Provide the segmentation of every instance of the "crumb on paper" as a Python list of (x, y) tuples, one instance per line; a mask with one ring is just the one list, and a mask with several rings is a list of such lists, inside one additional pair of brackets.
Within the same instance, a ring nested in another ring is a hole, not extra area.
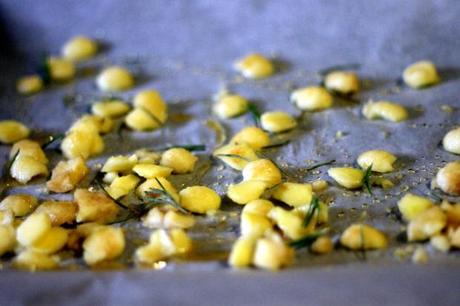
[(440, 110), (446, 113), (450, 113), (454, 112), (455, 109), (451, 106), (446, 104), (444, 104), (440, 106)]
[(425, 264), (429, 261), (429, 257), (427, 251), (422, 247), (417, 247), (412, 256), (412, 262), (416, 264)]

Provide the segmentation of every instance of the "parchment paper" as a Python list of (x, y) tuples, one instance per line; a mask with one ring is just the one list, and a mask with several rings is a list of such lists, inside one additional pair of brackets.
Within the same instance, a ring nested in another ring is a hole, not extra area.
[[(92, 100), (100, 95), (94, 85), (94, 73), (109, 63), (125, 65), (137, 75), (137, 87), (120, 95), (128, 100), (140, 89), (156, 88), (168, 102), (172, 119), (160, 130), (149, 133), (124, 132), (122, 141), (115, 133), (104, 136), (107, 148), (100, 157), (90, 160), (93, 169), (111, 155), (128, 153), (138, 148), (157, 148), (169, 144), (205, 143), (208, 150), (200, 155), (197, 171), (190, 175), (175, 176), (172, 180), (179, 189), (197, 183), (210, 186), (224, 196), (227, 184), (241, 180), (240, 174), (208, 159), (216, 143), (214, 132), (205, 125), (206, 119), (218, 120), (211, 114), (212, 96), (222, 87), (247, 97), (264, 111), (281, 109), (301, 118), (297, 129), (280, 137), (293, 140), (289, 145), (265, 152), (293, 176), (305, 182), (322, 177), (333, 184), (327, 194), (335, 199), (330, 208), (332, 234), (335, 238), (350, 223), (360, 220), (384, 230), (390, 236), (391, 246), (386, 252), (368, 252), (365, 261), (354, 253), (338, 249), (328, 256), (314, 256), (305, 251), (298, 252), (295, 266), (276, 274), (252, 270), (235, 272), (227, 267), (224, 259), (216, 256), (204, 261), (205, 254), (226, 254), (237, 235), (239, 208), (225, 201), (221, 212), (212, 219), (202, 219), (191, 233), (196, 242), (197, 258), (194, 262), (172, 261), (162, 270), (139, 270), (128, 265), (128, 269), (109, 272), (89, 271), (71, 261), (64, 261), (64, 266), (78, 271), (26, 273), (8, 269), (8, 262), (0, 273), (0, 305), (28, 304), (119, 305), (142, 303), (165, 305), (252, 305), (256, 304), (271, 305), (371, 305), (380, 304), (403, 305), (456, 305), (460, 302), (458, 277), (459, 265), (458, 252), (445, 255), (430, 249), (430, 263), (424, 266), (415, 266), (407, 260), (399, 261), (393, 251), (403, 245), (397, 238), (404, 226), (388, 212), (406, 191), (427, 195), (427, 185), (440, 166), (459, 157), (441, 150), (439, 143), (445, 133), (459, 123), (460, 31), (460, 3), (455, 1), (203, 1), (40, 1), (0, 1), (3, 40), (0, 61), (0, 119), (13, 118), (24, 122), (38, 134), (51, 134), (65, 131), (73, 121), (86, 111)], [(33, 70), (42, 54), (57, 54), (62, 44), (71, 36), (80, 33), (95, 37), (104, 43), (105, 48), (98, 57), (80, 66), (81, 73), (75, 82), (50, 88), (32, 97), (19, 97), (14, 91), (14, 82), (20, 76)], [(360, 152), (376, 148), (389, 150), (399, 157), (396, 172), (388, 176), (397, 183), (393, 189), (384, 191), (375, 187), (373, 198), (363, 192), (349, 192), (337, 187), (326, 174), (327, 167), (311, 172), (303, 171), (310, 163), (336, 159), (338, 165), (353, 164)], [(359, 104), (336, 98), (334, 108), (323, 112), (302, 115), (287, 99), (294, 88), (320, 83), (315, 71), (335, 64), (360, 63), (358, 74), (363, 80), (364, 89), (357, 97)], [(431, 59), (439, 67), (443, 81), (440, 85), (419, 91), (397, 86), (396, 82), (405, 66), (420, 59)], [(245, 81), (232, 70), (232, 63), (237, 58), (254, 50), (275, 58), (280, 72), (266, 81)], [(408, 106), (411, 119), (401, 124), (364, 120), (360, 114), (362, 105), (370, 99), (388, 99)], [(221, 122), (229, 137), (252, 120), (249, 115)], [(36, 194), (41, 198), (55, 197), (43, 193), (42, 181), (37, 181), (31, 186), (15, 188), (11, 193), (25, 191)], [(127, 224), (128, 237), (147, 237), (148, 231), (135, 224)], [(135, 243), (130, 243), (121, 261), (131, 258)], [(10, 147), (0, 145), (2, 164)], [(58, 154), (50, 153), (52, 166), (61, 158)], [(185, 114), (194, 118), (188, 121), (174, 120)], [(442, 105), (454, 107), (453, 113), (444, 111)], [(65, 96), (73, 103), (62, 103)], [(339, 131), (345, 135), (341, 138), (335, 137)]]

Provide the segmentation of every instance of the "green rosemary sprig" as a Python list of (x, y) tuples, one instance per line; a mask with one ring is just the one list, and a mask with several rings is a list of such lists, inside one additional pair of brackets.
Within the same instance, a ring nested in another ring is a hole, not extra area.
[(260, 120), (261, 114), (257, 107), (254, 103), (248, 103), (248, 110), (251, 115), (253, 120), (255, 124), (255, 125), (259, 126), (260, 124)]
[(43, 57), (38, 66), (36, 71), (37, 73), (40, 77), (45, 85), (49, 84), (51, 81), (51, 73), (49, 64), (47, 58), (47, 56), (43, 56)]
[(7, 191), (8, 187), (6, 183), (7, 183), (7, 181), (10, 177), (11, 176), (10, 171), (13, 164), (19, 155), (20, 151), (21, 150), (18, 150), (11, 159), (7, 161), (3, 167), (2, 171), (2, 175), (0, 179), (0, 197), (3, 197), (4, 193)]
[(64, 134), (60, 133), (62, 134), (52, 135), (48, 136), (48, 140), (41, 145), (41, 148), (44, 150), (48, 149), (50, 146), (60, 141), (62, 141), (65, 136), (65, 134)]
[(362, 183), (365, 188), (370, 195), (372, 195), (372, 185), (371, 181), (372, 171), (372, 163), (365, 171), (364, 176), (362, 180)]
[(115, 199), (110, 195), (103, 185), (101, 181), (102, 176), (102, 172), (98, 172), (92, 182), (93, 182), (111, 199), (121, 208), (127, 211), (126, 215), (112, 222), (111, 224), (115, 224), (124, 222), (134, 218), (138, 218), (145, 214), (148, 210), (154, 206), (168, 204), (174, 207), (180, 211), (184, 213), (190, 213), (182, 207), (167, 191), (161, 182), (156, 178), (155, 179), (159, 185), (160, 189), (156, 188), (152, 188), (145, 192), (146, 199), (139, 203), (138, 204), (126, 205)]
[(444, 199), (444, 197), (433, 189), (432, 182), (428, 182), (426, 185), (427, 189), (427, 191), (424, 191), (416, 187), (411, 187), (416, 190), (421, 194), (425, 195), (427, 197), (431, 198), (436, 202), (442, 202)]
[(10, 171), (13, 164), (19, 155), (20, 154), (20, 150), (18, 150), (13, 156), (10, 160), (8, 160), (3, 169), (3, 177), (5, 178), (9, 176), (10, 175)]
[(100, 189), (121, 208), (129, 210), (133, 210), (133, 208), (128, 206), (113, 198), (108, 192), (103, 185), (101, 181), (102, 176), (102, 172), (98, 172), (93, 180)]
[(313, 196), (312, 201), (311, 199), (310, 205), (304, 220), (303, 222), (303, 226), (306, 227), (310, 224), (311, 221), (317, 212), (319, 212), (320, 208), (319, 198), (317, 196)]
[(295, 240), (289, 243), (289, 245), (296, 249), (299, 249), (311, 246), (319, 237), (327, 233), (328, 229), (326, 227), (325, 229), (319, 230), (305, 236), (297, 240)]
[(432, 198), (433, 199), (437, 202), (440, 202), (444, 200), (444, 198), (439, 194), (433, 190), (429, 190), (427, 194), (427, 196)]
[(272, 162), (279, 170), (285, 177), (289, 178), (290, 176), (290, 174), (288, 173), (275, 162), (274, 160), (267, 157), (263, 157), (265, 158)]
[(286, 145), (290, 143), (290, 140), (286, 140), (281, 142), (271, 144), (266, 146), (262, 147), (263, 150), (268, 149), (280, 147)]
[(206, 146), (203, 144), (187, 144), (185, 145), (171, 145), (160, 149), (157, 151), (165, 151), (174, 148), (181, 148), (185, 149), (189, 151), (204, 151), (206, 150)]
[(160, 181), (156, 178), (155, 179), (156, 181), (159, 185), (161, 189), (156, 188), (152, 188), (145, 192), (146, 198), (147, 198), (143, 203), (144, 207), (149, 207), (159, 205), (168, 204), (174, 207), (180, 211), (184, 213), (188, 213), (188, 211), (183, 208), (167, 191)]
[(332, 160), (327, 161), (314, 164), (307, 168), (305, 169), (308, 171), (314, 170), (314, 169), (322, 167), (328, 165), (330, 165), (336, 162), (336, 160), (334, 159)]

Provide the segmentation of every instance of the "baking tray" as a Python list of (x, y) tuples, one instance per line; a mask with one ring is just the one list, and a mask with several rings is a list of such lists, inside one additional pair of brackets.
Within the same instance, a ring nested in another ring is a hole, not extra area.
[[(67, 261), (67, 267), (77, 271), (27, 273), (8, 269), (8, 263), (0, 273), (0, 304), (66, 304), (75, 305), (153, 302), (163, 305), (232, 305), (306, 305), (372, 305), (381, 304), (404, 305), (459, 305), (459, 252), (443, 255), (428, 248), (431, 260), (425, 265), (412, 265), (408, 259), (396, 259), (394, 251), (405, 244), (399, 241), (402, 225), (389, 211), (404, 192), (428, 193), (427, 185), (439, 166), (459, 158), (442, 150), (438, 144), (445, 132), (459, 123), (460, 61), (455, 51), (460, 49), (460, 4), (454, 1), (386, 1), (382, 3), (331, 1), (326, 2), (278, 1), (193, 1), (89, 1), (84, 4), (71, 1), (48, 1), (39, 3), (24, 1), (0, 1), (2, 47), (0, 61), (0, 119), (12, 118), (20, 120), (32, 127), (35, 133), (53, 134), (65, 131), (73, 120), (86, 111), (91, 100), (99, 95), (94, 85), (94, 72), (110, 63), (122, 64), (134, 71), (138, 80), (136, 88), (120, 95), (128, 99), (143, 88), (158, 89), (170, 105), (171, 119), (165, 127), (152, 133), (124, 133), (122, 143), (115, 133), (104, 137), (107, 148), (101, 156), (90, 161), (93, 168), (113, 154), (127, 153), (141, 147), (159, 148), (168, 143), (206, 143), (208, 150), (201, 155), (197, 173), (173, 178), (178, 188), (195, 183), (206, 184), (224, 195), (226, 184), (240, 180), (240, 175), (209, 160), (209, 154), (217, 142), (214, 132), (205, 125), (211, 114), (212, 96), (223, 87), (247, 97), (262, 110), (284, 109), (301, 119), (298, 129), (282, 136), (293, 140), (290, 144), (265, 153), (302, 182), (318, 178), (330, 180), (325, 173), (327, 167), (311, 172), (302, 171), (312, 162), (335, 159), (339, 165), (352, 164), (361, 151), (377, 148), (388, 149), (399, 156), (398, 171), (391, 176), (398, 184), (389, 191), (375, 190), (374, 198), (362, 192), (349, 192), (332, 186), (327, 194), (334, 198), (330, 211), (332, 233), (335, 237), (353, 221), (363, 221), (385, 230), (391, 241), (390, 250), (383, 252), (368, 252), (365, 259), (352, 252), (337, 250), (326, 256), (314, 256), (305, 251), (298, 252), (295, 265), (278, 273), (251, 270), (235, 271), (228, 268), (220, 255), (205, 258), (208, 253), (224, 255), (237, 235), (237, 207), (225, 202), (221, 213), (205, 225), (198, 226), (192, 233), (200, 253), (192, 263), (173, 261), (161, 270), (141, 270), (130, 267), (115, 271), (91, 271)], [(104, 50), (98, 57), (82, 65), (76, 81), (66, 85), (54, 86), (33, 97), (19, 97), (14, 91), (15, 80), (21, 75), (33, 71), (43, 54), (57, 53), (63, 41), (78, 33), (90, 35), (104, 43)], [(331, 65), (359, 63), (364, 89), (358, 96), (359, 104), (337, 99), (335, 108), (320, 113), (302, 114), (287, 101), (292, 88), (319, 83), (317, 71)], [(273, 77), (262, 81), (246, 81), (233, 72), (231, 66), (234, 59), (253, 51), (261, 52), (277, 59), (280, 72)], [(425, 90), (415, 91), (398, 85), (397, 81), (403, 68), (409, 63), (426, 58), (431, 59), (439, 66), (443, 83)], [(362, 104), (370, 99), (391, 99), (408, 107), (412, 119), (400, 124), (363, 120), (360, 114)], [(249, 116), (221, 122), (229, 136), (252, 120)], [(41, 182), (37, 181), (30, 186), (17, 188), (9, 192), (27, 191), (46, 199)], [(9, 148), (0, 145), (2, 164)], [(51, 153), (51, 165), (55, 164), (61, 156)], [(123, 258), (129, 258), (135, 245), (131, 245)], [(444, 111), (443, 105), (454, 107), (453, 113)], [(202, 232), (204, 226), (213, 228), (212, 234)], [(185, 114), (194, 120), (179, 120)], [(343, 132), (344, 137), (336, 138), (337, 131)]]

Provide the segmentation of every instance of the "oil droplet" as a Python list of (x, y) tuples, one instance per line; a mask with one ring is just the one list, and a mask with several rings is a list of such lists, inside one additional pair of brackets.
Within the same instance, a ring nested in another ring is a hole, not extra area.
[(452, 113), (454, 110), (452, 106), (445, 104), (443, 105), (441, 105), (440, 108), (442, 111), (448, 113)]

